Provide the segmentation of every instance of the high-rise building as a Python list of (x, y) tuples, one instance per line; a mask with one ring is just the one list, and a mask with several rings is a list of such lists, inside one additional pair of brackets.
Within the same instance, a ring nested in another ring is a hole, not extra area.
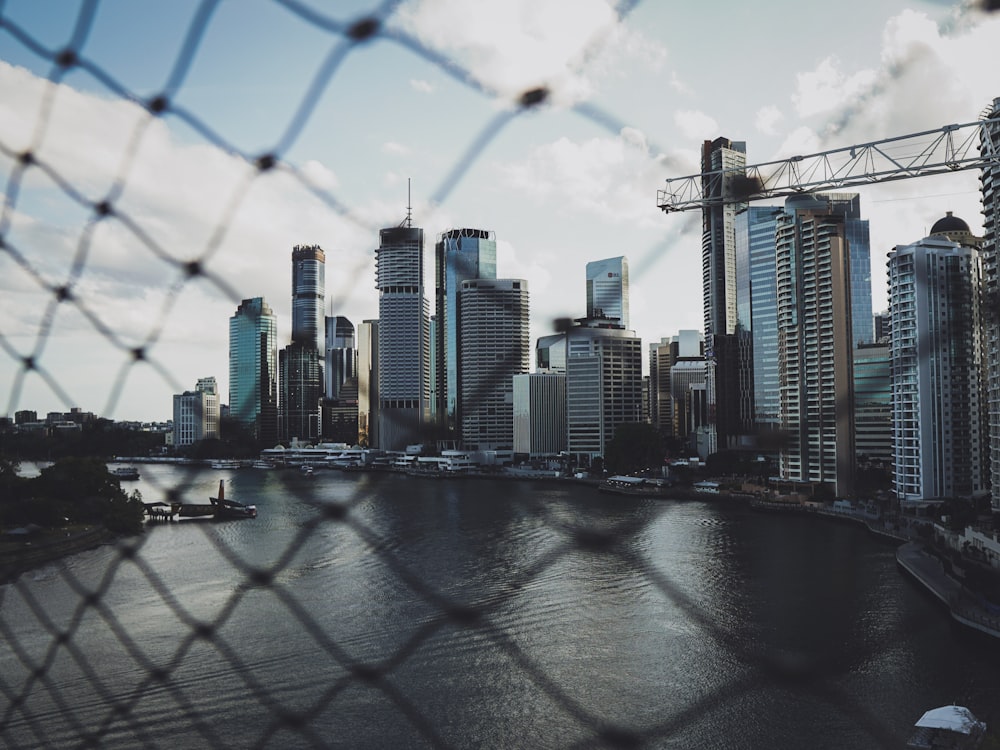
[(382, 229), (376, 255), (376, 284), (379, 294), (378, 349), (378, 378), (379, 404), (378, 447), (384, 450), (399, 450), (422, 441), (430, 412), (430, 353), (429, 308), (424, 292), (423, 230), (412, 226), (408, 217), (403, 226)]
[(856, 346), (854, 353), (854, 395), (856, 450), (859, 465), (879, 466), (883, 467), (890, 466), (893, 458), (892, 445), (891, 358), (890, 346), (886, 343), (863, 344)]
[(293, 342), (279, 351), (279, 377), (281, 397), (279, 403), (280, 422), (282, 441), (289, 442), (294, 439), (304, 442), (312, 442), (321, 437), (321, 404), (323, 375), (319, 351), (303, 343)]
[(323, 348), (321, 337), (324, 333), (325, 253), (318, 245), (297, 245), (292, 250), (292, 341), (321, 352)]
[(738, 193), (746, 161), (746, 144), (721, 137), (711, 141), (704, 141), (702, 153), (702, 172), (706, 174), (723, 170), (734, 170), (721, 178), (704, 177), (702, 187), (706, 202), (702, 212), (702, 258), (706, 383), (709, 429), (716, 432), (711, 441), (718, 450), (741, 447), (742, 436), (752, 431), (750, 407), (751, 394), (745, 392), (749, 376), (749, 332), (738, 328), (737, 303), (736, 217), (746, 204), (731, 199)]
[(462, 282), (458, 295), (459, 331), (459, 381), (461, 389), (459, 396), (460, 431), (463, 447), (474, 450), (513, 449), (513, 376), (528, 373), (530, 357), (529, 332), (529, 298), (527, 281), (520, 279), (470, 279)]
[(357, 351), (355, 345), (355, 331), (353, 323), (345, 316), (326, 316), (325, 321), (325, 378), (324, 395), (326, 399), (336, 399), (342, 386), (346, 380), (356, 376), (356, 363)]
[(951, 497), (967, 497), (982, 491), (986, 485), (986, 425), (983, 418), (980, 296), (981, 270), (979, 252), (975, 247), (959, 245), (941, 236), (932, 236), (910, 245), (896, 247), (889, 255), (888, 265), (891, 321), (894, 490), (901, 501)]
[(669, 387), (670, 369), (674, 360), (674, 349), (671, 337), (664, 337), (658, 342), (649, 344), (648, 379), (648, 394), (647, 398), (649, 422), (664, 434), (673, 436), (673, 406)]
[(586, 309), (588, 318), (606, 318), (615, 319), (624, 328), (629, 329), (629, 286), (627, 257), (622, 256), (589, 262), (586, 265)]
[(325, 332), (325, 318), (323, 311), (325, 272), (325, 254), (318, 245), (300, 245), (294, 247), (292, 253), (292, 328), (291, 343), (279, 353), (280, 389), (279, 409), (281, 438), (287, 442), (293, 439), (312, 442), (322, 435), (321, 399), (323, 395), (323, 362), (325, 351), (321, 337)]
[(566, 373), (566, 337), (565, 333), (558, 333), (537, 338), (535, 356), (536, 372), (545, 372)]
[(459, 294), (463, 282), (472, 279), (497, 279), (496, 242), (494, 232), (480, 229), (463, 228), (449, 230), (440, 235), (435, 245), (435, 283), (434, 350), (434, 390), (435, 400), (433, 408), (437, 422), (453, 435), (460, 429), (461, 353)]
[(848, 496), (854, 492), (855, 450), (853, 375), (851, 257), (844, 212), (838, 208), (838, 202), (824, 195), (788, 198), (776, 228), (777, 316), (781, 431), (785, 434), (779, 456), (780, 473), (783, 479), (826, 485), (839, 495)]
[(566, 400), (567, 450), (582, 465), (588, 465), (594, 457), (603, 456), (608, 441), (612, 440), (619, 424), (642, 422), (642, 341), (632, 332), (604, 318), (580, 319), (566, 333)]
[(514, 375), (513, 380), (513, 414), (514, 452), (532, 457), (553, 456), (566, 450), (566, 373), (546, 372)]
[(736, 215), (737, 305), (737, 318), (740, 329), (750, 333), (750, 371), (753, 432), (760, 438), (758, 448), (773, 443), (767, 438), (779, 428), (779, 393), (776, 268), (775, 263), (775, 234), (778, 218), (783, 212), (782, 208), (771, 206), (750, 206)]
[(186, 446), (202, 440), (219, 437), (219, 402), (217, 385), (215, 377), (199, 378), (195, 390), (173, 395), (173, 445), (179, 447)]
[(277, 318), (268, 304), (260, 297), (243, 299), (229, 323), (229, 416), (252, 432), (262, 445), (272, 446), (276, 443), (278, 431), (277, 350)]
[[(982, 208), (984, 219), (984, 233), (981, 256), (982, 268), (982, 295), (981, 308), (984, 314), (984, 348), (986, 363), (986, 398), (985, 411), (987, 415), (992, 506), (994, 513), (1000, 512), (1000, 159), (994, 158), (981, 172)], [(980, 148), (981, 154), (1000, 154), (1000, 125), (993, 123), (984, 130)], [(1000, 97), (994, 99), (984, 118), (993, 119), (1000, 118)]]
[(357, 362), (358, 384), (358, 443), (366, 447), (378, 447), (378, 405), (379, 401), (378, 380), (378, 320), (364, 320), (358, 327), (358, 357)]

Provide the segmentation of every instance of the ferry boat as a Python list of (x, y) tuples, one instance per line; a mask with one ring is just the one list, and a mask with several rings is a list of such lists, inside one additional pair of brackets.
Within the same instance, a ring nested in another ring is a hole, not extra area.
[(111, 474), (120, 480), (138, 480), (140, 477), (138, 470), (134, 467), (117, 467), (110, 470)]
[(241, 468), (241, 463), (239, 460), (231, 459), (218, 459), (211, 462), (211, 468), (216, 469), (237, 469)]

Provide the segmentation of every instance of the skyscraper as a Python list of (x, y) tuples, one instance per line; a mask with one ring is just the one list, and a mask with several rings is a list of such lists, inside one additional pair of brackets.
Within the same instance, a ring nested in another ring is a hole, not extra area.
[(986, 426), (982, 417), (982, 371), (979, 251), (974, 247), (963, 247), (943, 237), (931, 236), (911, 245), (895, 247), (888, 260), (891, 320), (892, 388), (894, 475), (894, 490), (901, 501), (949, 497), (967, 497), (983, 490), (986, 485)]
[(298, 245), (293, 248), (292, 257), (292, 341), (322, 352), (322, 341), (321, 337), (324, 332), (325, 252), (317, 245)]
[(849, 242), (845, 227), (845, 213), (826, 195), (788, 198), (776, 228), (777, 315), (781, 430), (786, 435), (778, 458), (782, 479), (827, 484), (837, 495), (848, 496), (854, 492), (855, 444), (853, 409), (853, 349), (851, 323), (852, 298)]
[(380, 230), (380, 244), (376, 251), (376, 285), (379, 295), (378, 348), (378, 379), (379, 401), (378, 447), (387, 450), (398, 450), (423, 439), (423, 430), (430, 413), (429, 396), (430, 355), (429, 306), (424, 294), (423, 275), (423, 230), (412, 226), (408, 217), (403, 226)]
[(345, 316), (326, 316), (325, 321), (325, 379), (324, 396), (328, 399), (336, 399), (342, 386), (346, 380), (356, 375), (356, 363), (357, 351), (355, 347), (355, 331), (353, 323)]
[(778, 206), (750, 206), (736, 215), (737, 318), (740, 329), (749, 333), (750, 341), (749, 354), (751, 362), (749, 369), (753, 432), (765, 438), (759, 445), (771, 444), (765, 437), (779, 428), (779, 395), (776, 268), (775, 263), (775, 232), (778, 218), (784, 211)]
[(704, 143), (702, 154), (702, 173), (730, 170), (721, 178), (704, 177), (702, 187), (706, 202), (703, 211), (702, 251), (703, 297), (705, 329), (706, 385), (709, 427), (715, 434), (711, 441), (715, 450), (740, 447), (740, 435), (752, 431), (751, 394), (746, 392), (750, 370), (749, 331), (738, 331), (737, 300), (736, 217), (746, 204), (731, 201), (738, 188), (746, 162), (746, 144), (721, 137)]
[(627, 258), (622, 256), (589, 262), (586, 265), (586, 300), (587, 318), (614, 318), (624, 328), (629, 329), (629, 287)]
[(378, 405), (379, 401), (378, 382), (378, 320), (364, 320), (357, 328), (358, 354), (357, 366), (358, 384), (358, 442), (364, 446), (378, 447)]
[(320, 400), (323, 394), (322, 342), (321, 335), (326, 327), (323, 309), (325, 270), (325, 254), (318, 245), (300, 245), (294, 247), (292, 253), (292, 330), (291, 343), (280, 351), (279, 360), (281, 397), (279, 401), (280, 429), (282, 439), (286, 441), (296, 438), (306, 442), (320, 438), (322, 425)]
[(472, 279), (497, 279), (496, 242), (493, 232), (480, 229), (463, 228), (449, 230), (440, 235), (435, 245), (435, 343), (434, 384), (435, 402), (433, 408), (437, 422), (453, 435), (458, 430), (461, 422), (459, 396), (461, 389), (460, 379), (461, 341), (459, 334), (460, 314), (458, 299), (462, 282)]
[(460, 350), (462, 354), (459, 363), (461, 390), (459, 396), (460, 429), (463, 447), (470, 449), (481, 450), (513, 449), (513, 376), (528, 373), (530, 357), (528, 283), (522, 279), (470, 279), (462, 282), (458, 297)]
[(277, 440), (277, 318), (261, 296), (243, 300), (230, 320), (229, 329), (229, 408), (231, 417), (253, 433), (260, 443), (272, 447)]
[[(982, 211), (984, 218), (984, 235), (981, 255), (982, 267), (982, 308), (984, 315), (984, 343), (986, 362), (986, 412), (988, 416), (988, 432), (990, 464), (990, 479), (992, 491), (992, 508), (995, 513), (1000, 512), (1000, 159), (994, 158), (989, 166), (984, 168), (981, 173)], [(980, 146), (981, 153), (1000, 154), (1000, 126), (993, 122), (984, 133)], [(989, 119), (1000, 118), (1000, 97), (994, 99), (985, 117)]]
[(601, 318), (580, 320), (566, 332), (566, 400), (567, 450), (583, 465), (588, 465), (594, 457), (603, 455), (619, 424), (642, 422), (642, 342), (633, 332)]

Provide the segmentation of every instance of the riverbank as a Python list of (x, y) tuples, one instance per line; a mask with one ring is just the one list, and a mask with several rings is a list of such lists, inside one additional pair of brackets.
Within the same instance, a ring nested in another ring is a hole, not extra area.
[(110, 542), (115, 539), (115, 535), (103, 526), (88, 527), (71, 532), (61, 529), (55, 529), (41, 532), (29, 539), (22, 541), (0, 541), (0, 585), (14, 582), (21, 574), (76, 553), (88, 550)]
[(985, 603), (959, 581), (948, 574), (939, 560), (924, 549), (923, 545), (916, 542), (908, 542), (897, 549), (896, 558), (898, 566), (948, 608), (951, 617), (959, 624), (994, 638), (1000, 638), (1000, 611), (991, 611)]

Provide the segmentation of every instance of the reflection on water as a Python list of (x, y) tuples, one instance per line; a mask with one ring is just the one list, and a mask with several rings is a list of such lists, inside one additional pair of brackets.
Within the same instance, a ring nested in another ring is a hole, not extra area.
[[(95, 732), (102, 747), (160, 746), (565, 747), (636, 735), (649, 747), (706, 748), (890, 747), (925, 709), (960, 699), (987, 721), (1000, 721), (995, 659), (956, 633), (943, 613), (896, 571), (892, 548), (878, 544), (856, 528), (804, 518), (757, 515), (723, 503), (655, 501), (603, 497), (590, 488), (548, 483), (432, 480), (319, 472), (314, 480), (283, 472), (227, 471), (227, 496), (259, 507), (254, 521), (222, 523), (196, 520), (150, 526), (131, 561), (109, 546), (67, 560), (68, 576), (55, 565), (25, 575), (17, 586), (0, 587), (0, 621), (9, 648), (0, 652), (4, 702), (0, 740), (11, 746), (68, 745)], [(174, 467), (144, 466), (140, 488), (146, 500), (161, 499), (171, 487), (184, 502), (208, 502), (221, 472), (182, 473)]]

